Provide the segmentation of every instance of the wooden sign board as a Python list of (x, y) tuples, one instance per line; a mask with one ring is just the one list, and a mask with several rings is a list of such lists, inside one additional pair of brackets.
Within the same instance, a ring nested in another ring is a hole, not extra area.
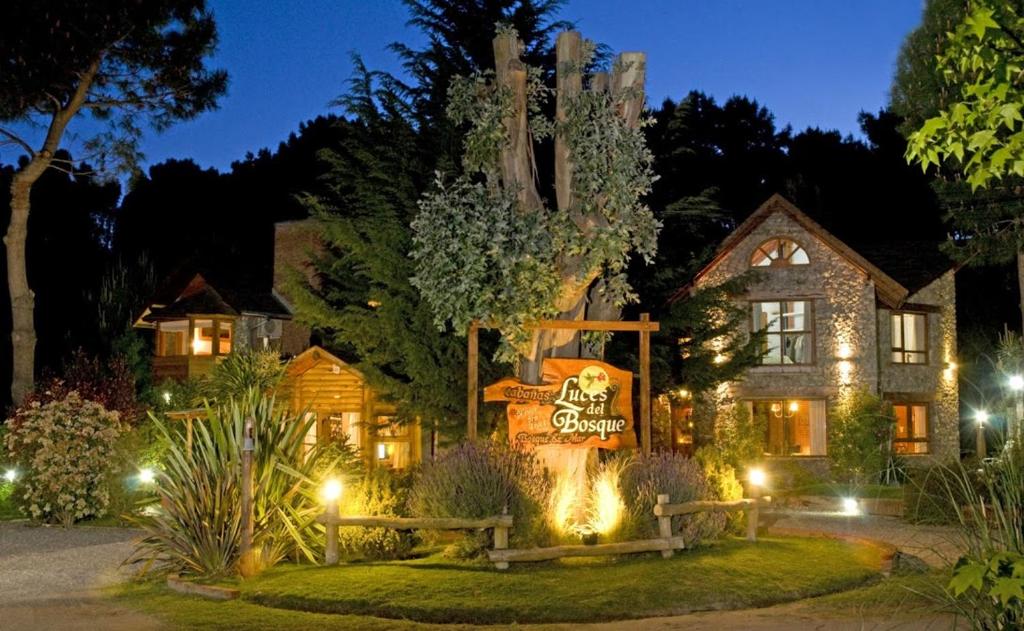
[(593, 359), (544, 358), (541, 385), (529, 385), (512, 378), (507, 378), (484, 388), (484, 402), (508, 402), (507, 411), (510, 441), (515, 447), (529, 449), (542, 445), (559, 445), (569, 448), (600, 448), (609, 449), (636, 448), (637, 443), (633, 425), (632, 400), (632, 373)]

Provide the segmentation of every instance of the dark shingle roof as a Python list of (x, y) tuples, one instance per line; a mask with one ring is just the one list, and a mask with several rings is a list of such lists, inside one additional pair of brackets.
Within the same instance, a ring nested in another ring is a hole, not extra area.
[(219, 315), (237, 316), (243, 313), (252, 313), (283, 319), (291, 318), (291, 312), (269, 288), (263, 289), (254, 283), (208, 272), (197, 273), (193, 271), (176, 273), (169, 278), (149, 305), (142, 319), (148, 322), (185, 317), (190, 314)]
[(855, 250), (906, 288), (910, 294), (914, 294), (956, 266), (956, 262), (940, 249), (941, 242), (929, 241), (892, 241), (888, 242), (865, 243), (852, 245)]

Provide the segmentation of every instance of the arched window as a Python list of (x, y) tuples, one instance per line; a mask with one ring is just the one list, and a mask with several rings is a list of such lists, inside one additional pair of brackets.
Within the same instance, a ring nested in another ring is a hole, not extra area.
[(751, 258), (751, 267), (787, 266), (792, 265), (809, 265), (809, 259), (804, 249), (795, 242), (786, 238), (772, 238), (760, 245), (755, 251)]

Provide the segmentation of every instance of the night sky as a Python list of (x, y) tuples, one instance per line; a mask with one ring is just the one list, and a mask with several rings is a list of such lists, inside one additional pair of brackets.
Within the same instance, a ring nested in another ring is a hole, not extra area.
[[(666, 97), (678, 98), (697, 88), (721, 100), (738, 93), (756, 99), (774, 113), (780, 126), (835, 128), (858, 136), (856, 116), (860, 110), (875, 111), (884, 106), (902, 38), (920, 22), (922, 0), (660, 0), (656, 1), (570, 0), (560, 17), (576, 21), (584, 36), (607, 44), (615, 51), (642, 50), (648, 53), (648, 101), (656, 106)], [(398, 40), (414, 45), (424, 41), (418, 32), (406, 26), (407, 14), (399, 0), (210, 0), (222, 37), (215, 64), (230, 71), (230, 88), (219, 109), (161, 134), (148, 133), (142, 147), (148, 165), (173, 157), (191, 157), (199, 164), (223, 169), (250, 151), (275, 146), (304, 121), (329, 111), (328, 102), (343, 91), (351, 70), (350, 52), (359, 52), (371, 68), (399, 72), (398, 62), (386, 44)]]

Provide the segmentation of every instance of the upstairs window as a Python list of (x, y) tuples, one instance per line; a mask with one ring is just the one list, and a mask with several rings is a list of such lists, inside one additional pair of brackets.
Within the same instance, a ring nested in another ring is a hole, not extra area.
[(763, 354), (761, 363), (767, 365), (790, 365), (811, 364), (813, 360), (812, 352), (813, 344), (813, 321), (810, 301), (771, 301), (771, 302), (752, 302), (753, 331), (766, 331), (762, 348)]
[(892, 363), (917, 364), (927, 364), (927, 326), (926, 315), (921, 313), (892, 313)]
[(809, 259), (804, 249), (794, 241), (786, 238), (773, 238), (760, 245), (752, 255), (750, 263), (752, 267), (777, 267), (797, 265), (809, 265)]

